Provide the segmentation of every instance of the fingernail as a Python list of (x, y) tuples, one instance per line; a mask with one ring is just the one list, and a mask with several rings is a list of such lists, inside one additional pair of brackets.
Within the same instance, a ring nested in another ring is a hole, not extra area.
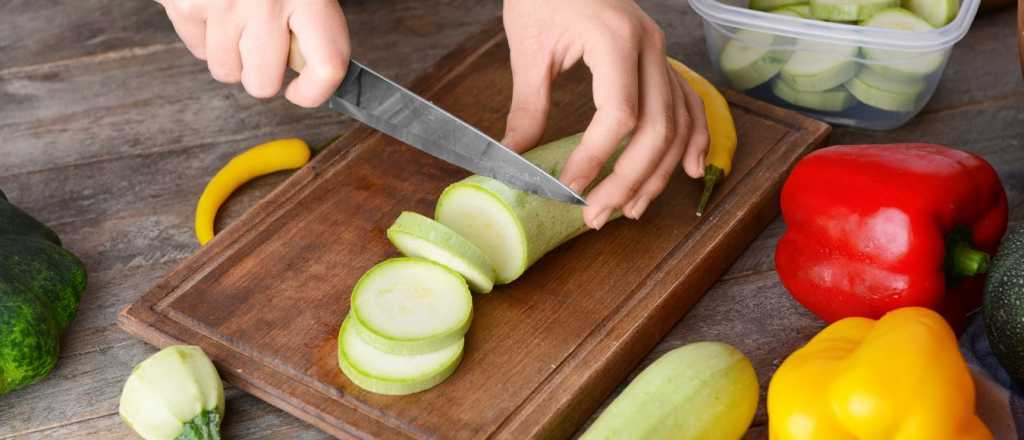
[(584, 188), (584, 185), (582, 180), (577, 179), (573, 181), (568, 185), (571, 190), (578, 194), (581, 194)]
[(625, 205), (622, 209), (625, 216), (632, 219), (637, 219), (633, 215), (634, 211), (634, 207), (637, 203), (639, 199), (633, 199)]
[(634, 203), (631, 211), (633, 219), (639, 219), (643, 214), (649, 205), (650, 201), (647, 197), (641, 196)]
[(606, 209), (602, 211), (597, 215), (595, 216), (593, 221), (595, 230), (600, 230), (607, 222), (611, 212), (611, 210), (606, 208)]

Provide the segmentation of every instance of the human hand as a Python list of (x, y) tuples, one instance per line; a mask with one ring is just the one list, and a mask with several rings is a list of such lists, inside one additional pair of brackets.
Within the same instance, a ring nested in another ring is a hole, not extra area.
[(550, 106), (550, 88), (555, 76), (582, 59), (592, 72), (594, 102), (597, 110), (580, 143), (563, 168), (560, 180), (578, 192), (588, 187), (623, 140), (631, 135), (626, 148), (615, 164), (614, 171), (587, 195), (588, 205), (583, 211), (584, 219), (591, 228), (600, 229), (616, 208), (632, 219), (639, 218), (652, 200), (662, 192), (680, 160), (686, 173), (693, 178), (702, 177), (709, 138), (703, 105), (698, 95), (671, 68), (666, 61), (664, 36), (659, 26), (631, 0), (505, 0), (504, 22), (509, 41), (514, 84), (513, 97), (503, 143), (518, 152), (534, 147), (543, 133)]
[(260, 99), (276, 95), (282, 85), (290, 48), (290, 34), (294, 33), (301, 47), (306, 64), (299, 76), (290, 83), (285, 94), (288, 100), (302, 107), (316, 107), (323, 103), (340, 84), (347, 69), (350, 52), (347, 24), (337, 0), (156, 0), (164, 7), (178, 34), (194, 56), (206, 61), (213, 77), (220, 82), (233, 84), (240, 82), (249, 94)]

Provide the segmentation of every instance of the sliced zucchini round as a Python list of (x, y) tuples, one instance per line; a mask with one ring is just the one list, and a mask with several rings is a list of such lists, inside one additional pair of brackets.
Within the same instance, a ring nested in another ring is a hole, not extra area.
[(910, 80), (889, 77), (872, 69), (862, 69), (855, 77), (869, 86), (883, 90), (908, 94), (915, 94), (923, 92), (927, 87), (927, 82), (920, 79), (908, 79)]
[(720, 67), (732, 86), (741, 91), (755, 87), (769, 80), (777, 74), (785, 62), (789, 59), (791, 52), (786, 49), (774, 48), (787, 42), (786, 37), (778, 37), (771, 34), (746, 30), (739, 30), (735, 35), (723, 48), (720, 59)]
[(350, 315), (343, 323), (340, 329), (338, 339), (338, 359), (341, 370), (356, 385), (372, 393), (391, 395), (404, 395), (416, 393), (433, 387), (444, 381), (457, 369), (462, 357), (465, 340), (461, 338), (436, 351), (417, 355), (399, 355), (383, 352), (368, 344), (352, 328)]
[(777, 79), (772, 82), (772, 89), (776, 96), (781, 99), (792, 104), (814, 110), (830, 112), (838, 112), (847, 109), (857, 102), (848, 91), (843, 87), (839, 87), (825, 91), (815, 92), (806, 92), (797, 90), (792, 88), (783, 81)]
[(959, 12), (960, 4), (960, 0), (902, 0), (901, 6), (913, 13), (927, 22), (932, 26), (936, 28), (940, 28), (951, 22)]
[(857, 73), (856, 57), (859, 51), (859, 47), (804, 39), (798, 41), (792, 55), (780, 70), (780, 78), (786, 82), (791, 87), (796, 90), (813, 92), (829, 90), (843, 84)]
[(808, 3), (801, 3), (799, 4), (794, 4), (778, 8), (769, 12), (773, 13), (794, 16), (807, 19), (814, 19)]
[[(863, 47), (862, 52), (868, 61), (867, 66), (890, 78), (905, 80), (918, 80), (941, 69), (949, 49), (926, 51), (909, 51)], [(907, 10), (900, 8), (891, 8), (879, 12), (861, 24), (865, 26), (920, 32), (934, 29), (930, 24)]]
[(748, 7), (752, 9), (764, 11), (769, 11), (786, 6), (806, 3), (808, 0), (750, 0)]
[(817, 18), (822, 20), (847, 22), (864, 20), (885, 9), (899, 6), (899, 0), (810, 0), (810, 7), (812, 15)]
[(456, 232), (431, 218), (412, 212), (402, 212), (387, 232), (387, 237), (396, 248), (406, 256), (424, 258), (443, 265), (461, 274), (475, 293), (489, 293), (493, 288), (496, 275), (492, 264), (486, 255), (474, 244)]
[(854, 97), (861, 102), (870, 106), (884, 110), (896, 112), (904, 112), (913, 110), (917, 106), (920, 94), (891, 91), (878, 88), (868, 84), (858, 77), (854, 77), (844, 85)]
[[(471, 323), (472, 298), (465, 281), (460, 275), (444, 266), (424, 259), (404, 257), (388, 259), (376, 265), (363, 275), (353, 290), (351, 301), (351, 313), (367, 331), (380, 337), (365, 339), (371, 343), (381, 340), (401, 343), (406, 347), (446, 345), (462, 338)], [(390, 345), (384, 344), (377, 348), (388, 349)]]

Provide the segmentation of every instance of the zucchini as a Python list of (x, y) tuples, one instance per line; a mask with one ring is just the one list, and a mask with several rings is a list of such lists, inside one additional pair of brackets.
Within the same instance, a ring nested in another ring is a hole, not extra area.
[(920, 94), (886, 90), (871, 85), (864, 81), (860, 77), (856, 77), (849, 80), (845, 85), (846, 89), (858, 100), (868, 105), (879, 109), (896, 112), (908, 112), (913, 110), (917, 107)]
[(828, 90), (841, 85), (857, 73), (857, 64), (855, 60), (860, 48), (856, 46), (844, 45), (805, 39), (798, 41), (792, 55), (780, 70), (780, 78), (795, 90), (810, 92), (818, 92)]
[(463, 353), (464, 339), (460, 338), (436, 351), (411, 355), (394, 354), (381, 351), (369, 344), (355, 332), (352, 326), (352, 315), (343, 322), (338, 337), (338, 359), (342, 372), (356, 385), (373, 393), (389, 395), (404, 395), (419, 392), (436, 386), (449, 377), (458, 367)]
[(784, 81), (777, 79), (772, 82), (772, 90), (778, 98), (797, 106), (803, 107), (814, 110), (829, 112), (838, 112), (846, 109), (854, 105), (856, 101), (849, 92), (843, 87), (839, 87), (825, 91), (815, 92), (806, 92), (794, 89)]
[(871, 17), (878, 12), (890, 8), (899, 7), (899, 0), (810, 0), (810, 7), (812, 15), (816, 18), (823, 20), (844, 22), (865, 20)]
[(480, 293), (488, 293), (494, 288), (495, 272), (492, 264), (479, 248), (457, 233), (432, 219), (413, 212), (403, 212), (387, 231), (387, 238), (406, 256), (424, 258), (445, 266), (461, 274), (469, 284), (473, 291)]
[(786, 6), (772, 10), (771, 13), (787, 15), (808, 19), (812, 19), (814, 18), (812, 14), (808, 3), (800, 3)]
[(752, 9), (764, 11), (769, 11), (792, 5), (802, 4), (807, 2), (807, 0), (750, 0), (749, 4), (749, 8)]
[(733, 87), (741, 91), (751, 89), (766, 82), (775, 76), (791, 56), (791, 50), (779, 48), (788, 45), (793, 39), (765, 33), (747, 30), (741, 30), (736, 32), (733, 38), (725, 44), (720, 57), (720, 68)]
[[(551, 200), (519, 191), (491, 178), (474, 175), (448, 186), (439, 198), (435, 213), (436, 220), (467, 239), (481, 249), (494, 266), (497, 283), (509, 283), (521, 276), (526, 269), (551, 250), (588, 230), (583, 220), (582, 209), (578, 206)], [(563, 165), (580, 141), (582, 134), (577, 134), (536, 148), (526, 153), (524, 157), (553, 175), (559, 175)], [(610, 159), (595, 181), (595, 185), (609, 173), (617, 155)], [(612, 218), (622, 215), (617, 212)]]
[[(947, 50), (938, 50), (921, 52), (863, 47), (862, 51), (868, 67), (890, 78), (900, 80), (919, 80), (940, 70), (946, 59)], [(899, 8), (890, 8), (879, 12), (861, 24), (864, 26), (902, 30), (915, 32), (926, 31), (934, 29), (932, 25), (905, 9)]]
[(615, 439), (682, 440), (734, 440), (743, 436), (754, 416), (759, 401), (759, 388), (756, 373), (750, 361), (740, 352), (727, 344), (715, 342), (697, 342), (673, 350), (663, 355), (640, 373), (581, 436), (581, 440)]
[(429, 352), (461, 340), (471, 324), (472, 299), (465, 281), (460, 275), (444, 266), (424, 259), (404, 257), (388, 259), (374, 266), (361, 277), (352, 292), (350, 313), (359, 323), (363, 341), (382, 351), (399, 354), (405, 354)]
[(932, 26), (936, 28), (940, 28), (951, 22), (957, 16), (960, 6), (960, 0), (902, 0), (901, 6), (927, 22)]
[(1018, 385), (1024, 385), (1024, 225), (1019, 225), (1006, 235), (988, 271), (984, 291), (983, 313), (987, 337), (993, 352), (1001, 364)]
[(225, 403), (223, 384), (213, 364), (198, 346), (168, 346), (135, 366), (124, 385), (119, 404), (119, 414), (123, 421), (145, 440), (220, 440), (220, 425), (224, 415)]
[(47, 376), (56, 364), (59, 357), (60, 336), (67, 330), (76, 313), (81, 296), (86, 287), (87, 278), (84, 266), (76, 256), (60, 246), (60, 240), (53, 231), (13, 205), (5, 197), (0, 197), (0, 395), (34, 383)]

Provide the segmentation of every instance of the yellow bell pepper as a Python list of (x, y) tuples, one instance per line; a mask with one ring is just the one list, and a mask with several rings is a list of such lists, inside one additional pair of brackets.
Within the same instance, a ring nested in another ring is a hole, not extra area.
[(707, 80), (677, 60), (669, 57), (668, 61), (670, 65), (690, 86), (702, 99), (706, 115), (709, 134), (709, 148), (706, 159), (704, 182), (705, 187), (697, 209), (697, 215), (702, 216), (713, 189), (717, 183), (729, 174), (737, 144), (737, 135), (732, 115), (727, 101), (715, 87)]
[(848, 318), (833, 323), (788, 357), (777, 370), (769, 385), (768, 396), (769, 431), (771, 440), (844, 439), (943, 440), (991, 439), (992, 435), (975, 413), (975, 389), (967, 366), (958, 349), (956, 337), (947, 323), (935, 312), (924, 308), (908, 307), (891, 311), (877, 321), (864, 318)]
[(300, 168), (308, 162), (312, 152), (304, 141), (292, 138), (276, 140), (255, 146), (232, 158), (208, 183), (197, 204), (195, 215), (195, 231), (198, 242), (203, 245), (213, 238), (215, 218), (220, 207), (235, 190), (252, 179), (275, 172)]

